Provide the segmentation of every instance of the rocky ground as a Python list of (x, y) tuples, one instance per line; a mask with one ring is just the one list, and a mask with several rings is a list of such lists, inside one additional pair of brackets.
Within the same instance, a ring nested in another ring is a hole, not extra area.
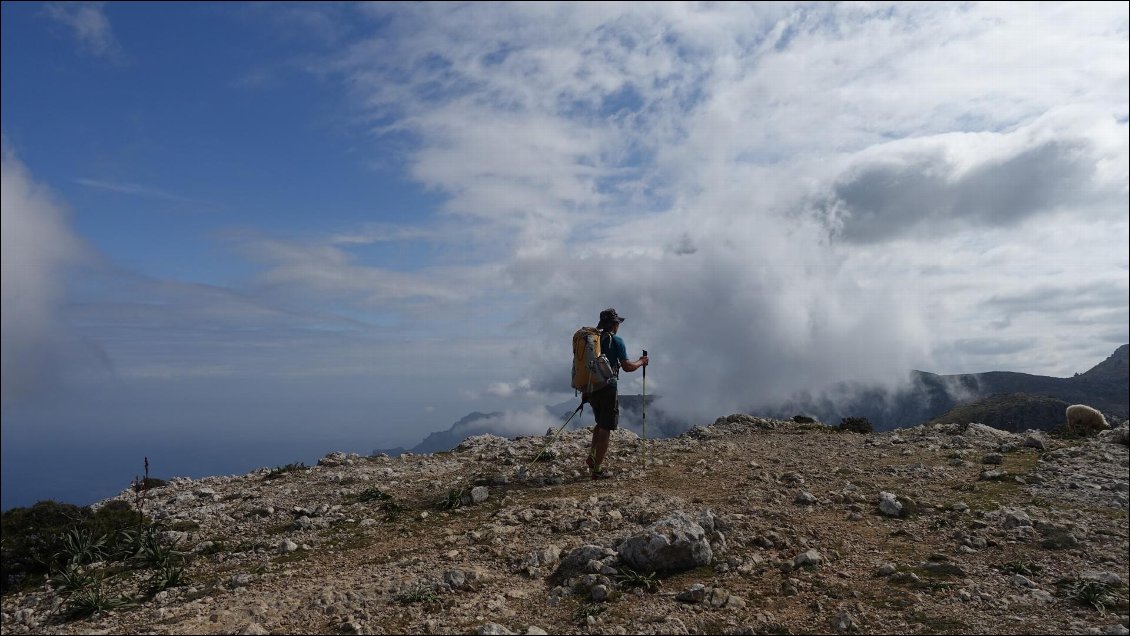
[[(393, 458), (330, 454), (309, 470), (260, 470), (244, 476), (176, 480), (146, 493), (145, 512), (165, 525), (164, 539), (190, 554), (182, 583), (133, 606), (74, 621), (62, 620), (73, 595), (45, 586), (3, 598), (4, 634), (531, 633), (1090, 633), (1128, 634), (1128, 458), (1125, 427), (1088, 439), (1060, 439), (1036, 432), (1013, 434), (978, 425), (932, 425), (871, 435), (836, 432), (827, 427), (734, 415), (676, 438), (643, 442), (627, 431), (614, 433), (609, 467), (618, 472), (613, 480), (593, 482), (582, 472), (589, 432), (567, 432), (550, 447), (549, 458), (524, 468), (548, 438), (471, 437), (452, 452)], [(136, 596), (146, 572), (122, 571), (106, 576), (104, 594)], [(118, 496), (136, 506), (133, 491)]]

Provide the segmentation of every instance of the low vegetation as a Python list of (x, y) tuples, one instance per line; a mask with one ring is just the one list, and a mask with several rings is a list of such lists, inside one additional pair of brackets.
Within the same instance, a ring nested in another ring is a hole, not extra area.
[(1060, 586), (1065, 592), (1066, 596), (1080, 605), (1093, 608), (1103, 613), (1110, 607), (1119, 603), (1120, 593), (1125, 596), (1125, 586), (1119, 589), (1115, 586), (1105, 582), (1093, 579), (1076, 578), (1072, 580), (1059, 582)]
[(841, 432), (850, 432), (864, 434), (869, 434), (874, 432), (874, 428), (871, 422), (866, 417), (856, 417), (847, 417), (842, 419), (838, 427)]
[(297, 471), (304, 471), (309, 469), (302, 461), (297, 463), (291, 463), (271, 469), (263, 478), (264, 480), (268, 481), (280, 478), (289, 473)]
[[(133, 506), (124, 501), (112, 501), (96, 510), (48, 500), (4, 512), (2, 516), (2, 574), (3, 594), (47, 583), (56, 589), (64, 599), (58, 611), (63, 620), (73, 620), (134, 606), (165, 589), (184, 584), (187, 553), (177, 549), (176, 543), (166, 538), (167, 527), (146, 517), (144, 511), (149, 489), (167, 483), (148, 476), (148, 463), (146, 459), (146, 477), (133, 480), (131, 488), (136, 494)], [(105, 590), (108, 579), (141, 573), (136, 595), (110, 595)]]

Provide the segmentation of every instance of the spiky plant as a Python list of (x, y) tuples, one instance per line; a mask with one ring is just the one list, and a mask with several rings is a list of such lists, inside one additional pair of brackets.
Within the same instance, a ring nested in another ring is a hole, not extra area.
[(110, 596), (103, 590), (101, 578), (97, 578), (92, 584), (72, 595), (69, 602), (64, 611), (64, 615), (68, 620), (72, 620), (96, 615), (104, 612), (132, 607), (135, 603), (126, 596)]
[(658, 580), (656, 572), (646, 573), (640, 573), (628, 567), (620, 568), (619, 572), (615, 577), (618, 584), (623, 588), (641, 588), (645, 591), (649, 592), (657, 590), (660, 586), (660, 581)]
[(64, 593), (69, 593), (82, 590), (95, 583), (97, 578), (80, 565), (72, 563), (67, 563), (63, 568), (55, 573), (49, 580), (56, 589)]
[(184, 554), (176, 549), (177, 544), (168, 542), (162, 540), (163, 527), (157, 523), (141, 528), (130, 535), (133, 551), (130, 558), (144, 567), (163, 568), (170, 564), (177, 564)]
[(273, 480), (281, 477), (290, 472), (306, 470), (309, 468), (302, 462), (292, 463), (271, 470), (262, 478), (265, 480)]
[(1114, 593), (1114, 588), (1110, 584), (1094, 579), (1075, 579), (1067, 584), (1067, 593), (1068, 597), (1083, 605), (1093, 607), (1101, 613), (1105, 613), (1106, 607), (1117, 602), (1117, 597)]
[(438, 600), (439, 596), (433, 587), (426, 582), (420, 581), (415, 584), (411, 587), (398, 593), (395, 598), (401, 605), (407, 605), (417, 603), (430, 603)]
[(106, 537), (102, 536), (96, 536), (91, 530), (82, 528), (73, 528), (64, 534), (62, 541), (62, 549), (55, 555), (57, 561), (66, 564), (80, 565), (102, 560), (105, 556)]
[(184, 582), (184, 568), (167, 561), (164, 565), (158, 568), (148, 582), (148, 594), (152, 596), (163, 590), (174, 587), (181, 586)]

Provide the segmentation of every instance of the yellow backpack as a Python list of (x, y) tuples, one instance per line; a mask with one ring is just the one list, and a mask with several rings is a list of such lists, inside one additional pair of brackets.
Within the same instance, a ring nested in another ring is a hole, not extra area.
[(601, 331), (591, 327), (582, 327), (573, 335), (573, 349), (572, 386), (575, 390), (585, 393), (590, 393), (605, 387), (614, 376), (614, 372), (606, 354), (602, 352), (601, 337)]

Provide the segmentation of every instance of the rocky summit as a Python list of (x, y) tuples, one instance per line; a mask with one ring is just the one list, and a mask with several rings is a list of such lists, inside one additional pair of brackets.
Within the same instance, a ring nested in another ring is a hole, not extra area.
[[(1126, 424), (1091, 438), (1064, 438), (1037, 431), (1012, 433), (977, 424), (933, 424), (871, 435), (844, 432), (816, 423), (796, 423), (738, 414), (670, 439), (644, 441), (623, 429), (613, 434), (609, 464), (615, 478), (592, 482), (583, 464), (590, 435), (584, 430), (513, 440), (487, 435), (468, 438), (450, 452), (392, 457), (331, 453), (312, 467), (265, 468), (242, 476), (174, 479), (157, 488), (124, 492), (114, 499), (139, 509), (160, 529), (159, 542), (182, 556), (183, 571), (165, 579), (159, 592), (142, 593), (153, 571), (104, 563), (83, 564), (76, 572), (97, 577), (77, 583), (59, 578), (3, 597), (4, 634), (175, 634), (414, 633), (513, 634), (1012, 633), (1128, 634), (1128, 452)], [(93, 585), (100, 598), (132, 599), (129, 604), (96, 604), (99, 612), (72, 612), (80, 593), (89, 608)]]

